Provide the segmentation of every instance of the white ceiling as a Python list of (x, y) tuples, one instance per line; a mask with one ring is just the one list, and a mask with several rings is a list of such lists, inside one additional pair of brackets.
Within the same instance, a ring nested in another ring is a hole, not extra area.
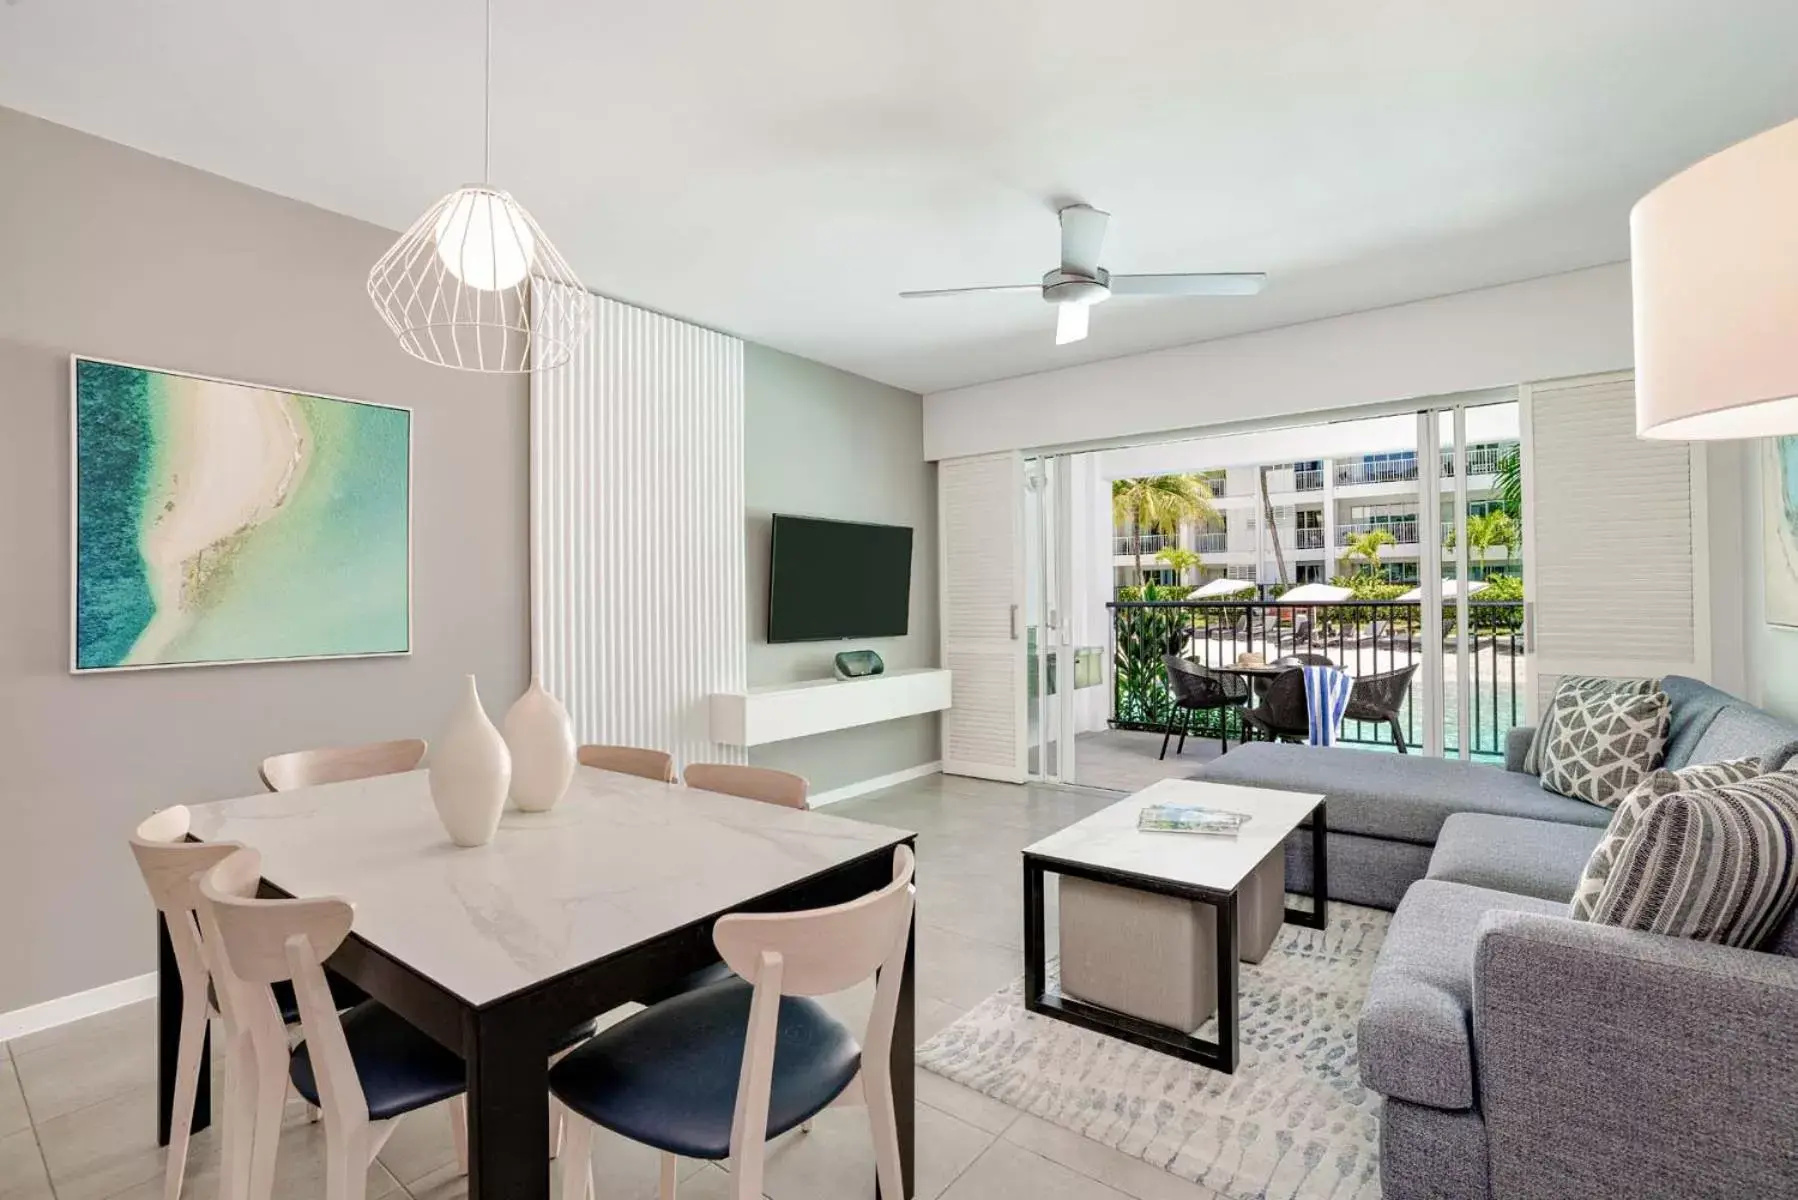
[[(1798, 4), (1790, 0), (1111, 0), (495, 0), (494, 180), (524, 201), (594, 290), (916, 390), (934, 390), (1613, 261), (1627, 256), (1627, 208), (1646, 188), (1698, 157), (1798, 114)], [(437, 195), (480, 174), (481, 0), (0, 0), (0, 103), (339, 212), (402, 229)], [(1056, 203), (1079, 198), (1115, 214), (1104, 260), (1113, 271), (1267, 270), (1268, 289), (1256, 298), (1114, 300), (1095, 312), (1088, 341), (1054, 347), (1052, 311), (1030, 295), (900, 302), (899, 289), (1032, 281), (1057, 263)]]

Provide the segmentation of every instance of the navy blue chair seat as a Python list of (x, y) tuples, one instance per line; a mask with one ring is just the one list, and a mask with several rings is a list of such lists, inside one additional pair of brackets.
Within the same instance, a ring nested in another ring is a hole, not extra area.
[(717, 962), (691, 973), (638, 999), (638, 1003), (648, 1007), (683, 994), (737, 978), (734, 973), (724, 962)]
[[(328, 969), (325, 973), (330, 994), (339, 1011), (349, 1009), (369, 999), (368, 994), (354, 984)], [(299, 1022), (299, 1014), (297, 999), (290, 981), (281, 981), (270, 985), (283, 1022), (291, 1025)]]
[[(340, 1016), (350, 1054), (363, 1089), (371, 1121), (388, 1120), (464, 1093), (467, 1072), (462, 1057), (443, 1047), (388, 1008), (369, 999)], [(295, 1090), (315, 1107), (321, 1103), (307, 1045), (302, 1041), (293, 1051), (289, 1071)], [(590, 1022), (570, 1031), (552, 1049), (553, 1054), (587, 1039), (594, 1029)]]
[[(551, 1068), (551, 1092), (572, 1111), (599, 1126), (656, 1149), (690, 1158), (721, 1160), (729, 1157), (731, 1131), (753, 990), (746, 981), (735, 979), (664, 1001), (602, 1032)], [(831, 1103), (856, 1078), (862, 1050), (851, 1033), (810, 998), (781, 998), (767, 1132), (770, 1139), (805, 1122)]]

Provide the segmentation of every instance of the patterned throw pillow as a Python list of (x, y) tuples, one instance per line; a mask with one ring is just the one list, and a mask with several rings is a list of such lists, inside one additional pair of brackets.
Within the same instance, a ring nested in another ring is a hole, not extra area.
[(1527, 774), (1542, 775), (1544, 752), (1555, 734), (1555, 704), (1564, 694), (1592, 698), (1613, 694), (1646, 695), (1662, 690), (1660, 679), (1618, 679), (1607, 677), (1569, 675), (1561, 677), (1538, 725), (1524, 758), (1523, 769)]
[(1670, 700), (1663, 691), (1650, 694), (1607, 692), (1594, 695), (1558, 689), (1551, 711), (1553, 734), (1543, 753), (1541, 784), (1542, 788), (1608, 808), (1615, 807), (1643, 778), (1662, 764), (1670, 721)]
[(1670, 770), (1664, 769), (1651, 772), (1618, 805), (1603, 838), (1591, 855), (1574, 892), (1569, 913), (1570, 919), (1590, 921), (1598, 897), (1609, 878), (1620, 850), (1644, 813), (1655, 801), (1679, 791), (1716, 787), (1755, 778), (1761, 774), (1761, 759), (1745, 758)]
[(1608, 878), (1592, 907), (1592, 922), (1753, 949), (1779, 929), (1798, 897), (1798, 774), (1782, 771), (1715, 788), (1674, 792), (1649, 803), (1618, 849)]

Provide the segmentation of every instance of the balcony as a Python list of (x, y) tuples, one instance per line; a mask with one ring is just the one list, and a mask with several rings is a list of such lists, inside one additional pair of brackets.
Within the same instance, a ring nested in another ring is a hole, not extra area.
[(1134, 556), (1138, 554), (1149, 556), (1163, 549), (1177, 548), (1177, 536), (1160, 534), (1143, 534), (1114, 537), (1114, 556)]
[[(1111, 725), (1116, 729), (1162, 732), (1168, 719), (1169, 699), (1162, 655), (1173, 653), (1213, 668), (1232, 665), (1241, 653), (1253, 651), (1271, 662), (1292, 654), (1319, 654), (1361, 680), (1419, 665), (1428, 638), (1418, 602), (1391, 602), (1302, 605), (1225, 600), (1212, 602), (1111, 603), (1113, 664)], [(1470, 600), (1469, 711), (1470, 753), (1489, 762), (1502, 759), (1509, 730), (1524, 723), (1526, 701), (1521, 602)], [(1444, 744), (1451, 755), (1459, 752), (1454, 614), (1449, 611), (1440, 628), (1446, 652)], [(1421, 746), (1424, 698), (1418, 673), (1413, 675), (1397, 718), (1408, 747)], [(1193, 736), (1240, 738), (1239, 709), (1223, 709), (1194, 715)], [(1350, 745), (1390, 746), (1392, 732), (1386, 723), (1345, 721), (1342, 741)]]
[(1359, 522), (1345, 524), (1337, 527), (1337, 547), (1346, 547), (1353, 537), (1377, 530), (1383, 531), (1390, 535), (1397, 545), (1416, 545), (1420, 539), (1417, 522), (1413, 519), (1389, 523), (1383, 522)]
[(1418, 477), (1418, 467), (1414, 458), (1388, 461), (1338, 463), (1335, 468), (1337, 486), (1346, 486), (1408, 482), (1415, 482)]
[(1195, 537), (1193, 547), (1199, 554), (1217, 554), (1227, 552), (1228, 534), (1223, 531), (1198, 533)]
[(1302, 492), (1309, 491), (1322, 490), (1324, 483), (1324, 476), (1321, 468), (1296, 470), (1293, 472), (1294, 490)]
[(1300, 550), (1321, 550), (1325, 548), (1325, 531), (1320, 528), (1298, 528), (1294, 534), (1294, 546)]

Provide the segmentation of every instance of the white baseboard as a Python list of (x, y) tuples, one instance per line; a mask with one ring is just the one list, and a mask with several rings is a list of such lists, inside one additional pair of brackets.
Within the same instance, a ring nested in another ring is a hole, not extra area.
[(158, 975), (153, 972), (101, 986), (85, 991), (0, 1014), (0, 1041), (5, 1041), (102, 1013), (153, 997), (157, 994)]
[(942, 766), (941, 761), (934, 761), (811, 795), (808, 799), (809, 806), (815, 808), (828, 805), (913, 780), (940, 773)]

